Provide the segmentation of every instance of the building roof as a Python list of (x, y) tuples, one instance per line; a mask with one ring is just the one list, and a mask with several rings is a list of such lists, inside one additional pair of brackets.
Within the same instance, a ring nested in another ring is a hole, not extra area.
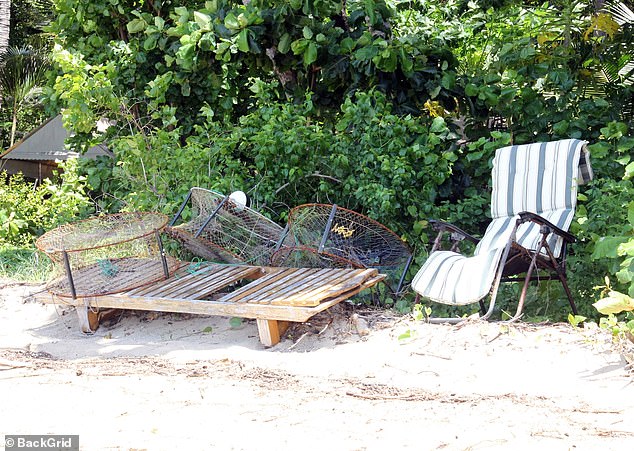
[(71, 133), (63, 127), (61, 115), (57, 115), (44, 123), (26, 135), (23, 139), (12, 146), (7, 151), (0, 155), (0, 158), (8, 160), (22, 160), (43, 161), (66, 160), (72, 157), (80, 157), (93, 159), (101, 155), (113, 157), (113, 154), (103, 145), (95, 146), (89, 149), (86, 153), (82, 154), (68, 150), (65, 146), (66, 139), (71, 136)]

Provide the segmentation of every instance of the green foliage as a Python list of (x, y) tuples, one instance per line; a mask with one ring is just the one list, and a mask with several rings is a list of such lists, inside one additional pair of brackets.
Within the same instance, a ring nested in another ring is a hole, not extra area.
[(609, 278), (605, 277), (606, 284), (603, 288), (602, 295), (604, 295), (601, 299), (593, 304), (599, 313), (608, 316), (602, 316), (599, 321), (600, 327), (604, 329), (609, 330), (615, 339), (622, 339), (627, 338), (634, 342), (634, 299), (629, 295), (618, 292), (611, 287)]
[(0, 136), (7, 144), (7, 148), (15, 143), (19, 131), (33, 122), (26, 120), (36, 111), (41, 110), (40, 105), (42, 99), (41, 92), (41, 86), (44, 82), (48, 65), (48, 56), (41, 50), (26, 46), (22, 47), (9, 47), (0, 57), (0, 94), (2, 110), (2, 115), (7, 117), (7, 129), (6, 137), (3, 129)]
[[(606, 274), (615, 280), (615, 290), (630, 292), (634, 271), (632, 205), (634, 88), (619, 72), (632, 61), (631, 30), (594, 11), (593, 5), (579, 0), (537, 3), (494, 1), (399, 2), (369, 1), (211, 1), (133, 2), (126, 0), (55, 0), (56, 18), (49, 30), (56, 35), (56, 81), (49, 93), (52, 108), (63, 108), (65, 124), (75, 131), (72, 144), (84, 148), (101, 139), (116, 153), (116, 161), (99, 160), (83, 167), (101, 209), (159, 210), (171, 215), (192, 185), (224, 191), (247, 190), (255, 206), (282, 223), (289, 208), (304, 202), (332, 202), (367, 214), (395, 230), (417, 249), (416, 270), (424, 260), (429, 237), (428, 218), (445, 219), (478, 236), (488, 222), (490, 161), (496, 148), (507, 144), (575, 137), (589, 141), (597, 180), (580, 190), (578, 215), (570, 230), (579, 237), (569, 256), (569, 279), (583, 316), (597, 316), (589, 301), (599, 296), (595, 287)], [(535, 317), (566, 318), (568, 304), (558, 288), (538, 288), (527, 301), (527, 312)], [(6, 236), (23, 230), (23, 218), (5, 212)], [(117, 121), (104, 136), (95, 132), (95, 123), (103, 116)], [(502, 293), (510, 299), (517, 299), (515, 287)], [(511, 301), (500, 300), (500, 309), (514, 308)], [(407, 300), (388, 300), (402, 309)], [(471, 314), (456, 309), (450, 314)]]
[(634, 341), (634, 315), (632, 312), (628, 312), (624, 315), (618, 316), (614, 314), (610, 314), (606, 317), (601, 317), (599, 324), (601, 328), (610, 331), (615, 339), (620, 339), (627, 338), (631, 341)]
[(1, 172), (0, 197), (0, 245), (8, 245), (21, 246), (32, 244), (37, 237), (46, 231), (64, 223), (85, 217), (90, 213), (90, 202), (85, 193), (86, 188), (84, 179), (77, 174), (75, 160), (69, 160), (61, 166), (65, 169), (58, 184), (46, 179), (42, 185), (37, 186), (25, 181), (21, 174), (9, 176)]
[(9, 278), (13, 280), (33, 282), (45, 282), (53, 271), (53, 265), (51, 260), (32, 246), (16, 246), (0, 244), (0, 278)]
[(195, 125), (202, 125), (205, 118), (198, 113), (207, 105), (224, 121), (236, 121), (256, 107), (252, 92), (260, 84), (275, 86), (273, 95), (279, 99), (296, 99), (313, 92), (313, 101), (326, 111), (337, 111), (347, 93), (378, 86), (401, 110), (419, 114), (425, 99), (437, 99), (451, 105), (454, 101), (448, 83), (441, 81), (443, 74), (456, 66), (457, 62), (447, 47), (432, 45), (413, 34), (394, 37), (390, 25), (391, 12), (382, 0), (346, 3), (345, 9), (340, 1), (278, 2), (266, 1), (236, 2), (228, 0), (201, 2), (184, 1), (142, 3), (105, 0), (88, 3), (73, 0), (56, 0), (57, 18), (50, 27), (60, 47), (55, 52), (59, 75), (51, 100), (64, 107), (65, 120), (82, 133), (107, 111), (109, 118), (119, 114), (117, 101), (131, 106), (137, 120), (165, 107), (171, 108), (176, 123), (180, 125), (184, 136), (190, 136)]
[[(335, 203), (367, 214), (397, 231), (413, 243), (420, 242), (421, 228), (412, 224), (432, 212), (441, 185), (447, 181), (457, 154), (450, 149), (453, 136), (442, 118), (428, 119), (394, 115), (384, 94), (374, 91), (370, 93), (360, 93), (343, 105), (341, 113), (328, 122), (314, 118), (315, 106), (310, 95), (300, 104), (263, 99), (256, 110), (242, 117), (239, 124), (234, 126), (217, 121), (208, 111), (208, 122), (195, 127), (195, 132), (183, 141), (182, 128), (139, 133), (113, 140), (111, 145), (120, 160), (113, 167), (102, 161), (84, 168), (91, 185), (109, 192), (128, 209), (158, 209), (172, 214), (191, 186), (205, 186), (225, 193), (239, 188), (247, 190), (254, 203), (282, 222), (289, 208), (302, 203), (320, 201)], [(101, 206), (108, 206), (107, 199), (102, 199)]]
[(593, 165), (599, 177), (586, 188), (580, 198), (577, 214), (577, 220), (571, 225), (571, 230), (580, 241), (572, 246), (573, 254), (569, 260), (571, 274), (591, 274), (599, 276), (598, 280), (592, 277), (571, 277), (572, 287), (585, 298), (596, 299), (599, 294), (595, 288), (600, 282), (603, 275), (615, 275), (615, 290), (634, 294), (633, 281), (631, 244), (634, 240), (634, 204), (631, 199), (634, 195), (634, 187), (630, 176), (631, 160), (634, 155), (634, 142), (628, 135), (628, 126), (620, 122), (611, 122), (601, 129), (601, 139), (590, 146), (593, 158)]
[(50, 23), (54, 16), (51, 0), (13, 0), (11, 3), (11, 24), (9, 45), (19, 47), (27, 44), (39, 46), (47, 38), (42, 29)]

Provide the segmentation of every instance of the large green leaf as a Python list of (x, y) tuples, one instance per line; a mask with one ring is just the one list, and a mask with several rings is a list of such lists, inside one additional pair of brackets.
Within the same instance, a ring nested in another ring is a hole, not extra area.
[(243, 52), (248, 52), (249, 50), (248, 37), (248, 29), (244, 28), (246, 29), (241, 30), (238, 36), (237, 41), (237, 45), (239, 50)]
[(629, 296), (619, 292), (614, 291), (610, 291), (608, 296), (594, 303), (593, 305), (601, 314), (616, 314), (625, 311), (630, 311), (634, 310), (634, 300)]
[(304, 53), (303, 58), (304, 65), (307, 66), (313, 63), (317, 60), (317, 57), (318, 53), (316, 44), (314, 42), (310, 42), (307, 47)]
[(212, 20), (210, 16), (206, 14), (196, 11), (194, 13), (194, 19), (196, 23), (199, 27), (201, 31), (211, 31), (212, 29)]
[(144, 19), (138, 18), (134, 19), (127, 23), (126, 27), (128, 32), (131, 34), (142, 32), (146, 28), (147, 24)]

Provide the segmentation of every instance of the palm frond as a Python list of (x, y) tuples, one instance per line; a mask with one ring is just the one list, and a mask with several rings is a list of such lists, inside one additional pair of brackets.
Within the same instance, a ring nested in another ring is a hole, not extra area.
[(619, 71), (619, 75), (623, 81), (626, 86), (634, 86), (634, 60), (629, 60)]
[(605, 4), (604, 11), (612, 15), (613, 19), (621, 26), (628, 24), (634, 24), (634, 13), (624, 2), (616, 1)]

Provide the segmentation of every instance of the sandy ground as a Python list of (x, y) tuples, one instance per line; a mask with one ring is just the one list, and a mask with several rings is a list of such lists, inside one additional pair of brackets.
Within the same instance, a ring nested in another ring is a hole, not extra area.
[(620, 348), (599, 328), (575, 329), (568, 325), (536, 326), (473, 322), (457, 326), (431, 325), (364, 309), (356, 312), (370, 327), (367, 335), (358, 335), (351, 306), (342, 305), (316, 316), (309, 324), (293, 327), (281, 343), (267, 350), (259, 343), (255, 322), (236, 323), (229, 318), (128, 312), (111, 326), (102, 326), (93, 337), (80, 334), (73, 308), (40, 304), (28, 296), (42, 287), (0, 281), (0, 438), (5, 434), (79, 434), (81, 450), (170, 450), (275, 450), (298, 449), (365, 450), (490, 450), (596, 450), (629, 449), (634, 441), (634, 379), (627, 361), (628, 349)]

